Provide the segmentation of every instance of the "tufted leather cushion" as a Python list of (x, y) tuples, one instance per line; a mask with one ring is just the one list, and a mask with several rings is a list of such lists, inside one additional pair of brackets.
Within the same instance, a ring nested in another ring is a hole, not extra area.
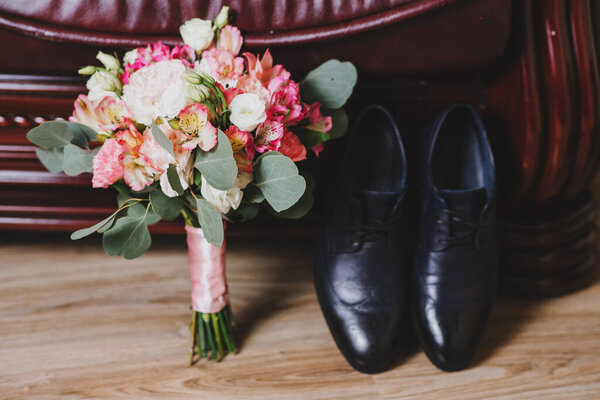
[(234, 15), (234, 23), (245, 33), (245, 49), (262, 49), (270, 46), (279, 62), (291, 63), (290, 70), (304, 71), (331, 57), (351, 60), (364, 70), (377, 73), (432, 73), (448, 71), (466, 71), (487, 65), (501, 54), (505, 46), (510, 24), (510, 0), (228, 0), (174, 0), (0, 0), (0, 40), (8, 45), (11, 56), (0, 59), (0, 72), (22, 72), (37, 73), (43, 70), (55, 73), (72, 73), (75, 66), (91, 62), (97, 49), (129, 48), (158, 40), (171, 44), (179, 42), (178, 26), (191, 17), (213, 18), (225, 2), (230, 6)]

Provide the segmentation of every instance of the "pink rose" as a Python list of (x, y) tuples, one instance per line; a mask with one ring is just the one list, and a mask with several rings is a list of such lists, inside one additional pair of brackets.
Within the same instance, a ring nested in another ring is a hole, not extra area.
[(97, 154), (94, 156), (93, 163), (93, 171), (92, 186), (95, 188), (106, 188), (124, 176), (124, 168), (122, 163), (123, 155), (125, 148), (119, 144), (118, 140), (114, 139), (107, 139), (104, 143)]

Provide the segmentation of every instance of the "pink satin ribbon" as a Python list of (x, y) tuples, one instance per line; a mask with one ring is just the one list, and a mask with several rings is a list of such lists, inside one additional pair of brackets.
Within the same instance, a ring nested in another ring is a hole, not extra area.
[(189, 265), (192, 284), (191, 287), (192, 307), (195, 311), (206, 313), (215, 313), (223, 309), (229, 302), (225, 273), (225, 243), (219, 248), (213, 246), (206, 241), (201, 228), (197, 228), (186, 225)]

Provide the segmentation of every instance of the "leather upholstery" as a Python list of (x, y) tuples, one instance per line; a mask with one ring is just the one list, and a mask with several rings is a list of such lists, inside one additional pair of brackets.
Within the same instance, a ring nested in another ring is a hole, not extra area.
[[(72, 74), (75, 66), (91, 63), (98, 49), (129, 48), (160, 40), (168, 44), (179, 42), (178, 27), (185, 20), (194, 17), (213, 18), (224, 2), (231, 6), (235, 23), (245, 35), (245, 48), (261, 50), (269, 46), (277, 60), (296, 72), (305, 72), (329, 58), (338, 58), (353, 61), (366, 72), (396, 74), (462, 72), (487, 66), (503, 53), (510, 29), (510, 0), (376, 0), (372, 1), (342, 0), (321, 1), (265, 0), (202, 1), (198, 0), (100, 0), (93, 2), (81, 0), (52, 0), (26, 1), (0, 0), (0, 40), (8, 45), (8, 56), (0, 59), (0, 72), (39, 73), (44, 72)], [(52, 56), (52, 63), (48, 63), (48, 55)]]

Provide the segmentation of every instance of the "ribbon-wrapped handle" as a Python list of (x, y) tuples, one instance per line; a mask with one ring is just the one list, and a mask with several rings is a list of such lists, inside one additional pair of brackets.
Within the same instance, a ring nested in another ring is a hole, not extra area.
[(192, 307), (194, 311), (205, 313), (215, 313), (222, 310), (229, 302), (225, 272), (225, 241), (219, 249), (210, 244), (205, 238), (202, 229), (193, 227), (186, 225), (189, 264), (191, 279), (191, 287)]

